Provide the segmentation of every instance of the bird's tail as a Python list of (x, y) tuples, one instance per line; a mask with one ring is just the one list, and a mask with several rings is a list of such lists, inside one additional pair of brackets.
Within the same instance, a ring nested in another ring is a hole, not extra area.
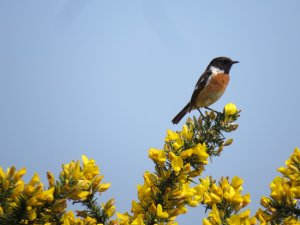
[(188, 103), (173, 119), (173, 121), (172, 119), (173, 124), (178, 124), (180, 121), (186, 114), (187, 113), (190, 111), (190, 103)]

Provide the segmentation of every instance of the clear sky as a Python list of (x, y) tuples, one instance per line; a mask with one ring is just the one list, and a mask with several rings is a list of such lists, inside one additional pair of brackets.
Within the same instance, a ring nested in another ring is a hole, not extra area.
[[(1, 151), (0, 166), (5, 168), (14, 165), (18, 168), (28, 167), (27, 180), (37, 171), (45, 181), (46, 171), (60, 172), (61, 164), (80, 159), (82, 154), (95, 159), (105, 177), (105, 182), (112, 182), (112, 187), (102, 198), (115, 197), (118, 211), (130, 211), (131, 200), (136, 198), (136, 185), (143, 182), (142, 174), (146, 170), (154, 171), (153, 163), (148, 159), (148, 151), (150, 147), (162, 148), (167, 129), (179, 130), (184, 122), (176, 126), (171, 123), (171, 119), (189, 100), (197, 80), (211, 59), (217, 56), (228, 56), (241, 62), (232, 68), (229, 87), (221, 99), (211, 107), (220, 111), (227, 102), (234, 102), (242, 111), (238, 130), (226, 137), (234, 137), (234, 143), (207, 167), (205, 174), (216, 177), (238, 175), (244, 179), (244, 193), (250, 192), (252, 197), (251, 209), (253, 214), (258, 205), (260, 196), (269, 194), (269, 184), (277, 173), (276, 169), (283, 164), (295, 147), (300, 145), (299, 133), (300, 115), (299, 87), (300, 81), (300, 12), (300, 1), (285, 1), (181, 1), (177, 0), (127, 1), (68, 0), (10, 1), (2, 0), (0, 4), (0, 147)], [(182, 224), (202, 224), (203, 210), (199, 207), (177, 219)]]

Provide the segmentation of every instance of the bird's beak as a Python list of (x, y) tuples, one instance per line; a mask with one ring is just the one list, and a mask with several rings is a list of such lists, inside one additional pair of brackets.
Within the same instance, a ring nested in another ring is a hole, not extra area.
[(239, 63), (239, 61), (232, 61), (232, 65), (233, 64)]

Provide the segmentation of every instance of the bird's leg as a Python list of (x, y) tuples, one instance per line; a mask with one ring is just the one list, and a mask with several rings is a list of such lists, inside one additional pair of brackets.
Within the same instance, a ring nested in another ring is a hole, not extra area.
[(193, 105), (195, 109), (197, 109), (200, 114), (201, 114), (202, 118), (204, 118), (204, 116), (201, 111), (200, 108), (198, 108), (193, 102), (192, 105)]
[(218, 114), (223, 114), (220, 112), (215, 110), (208, 107), (206, 107), (204, 108), (214, 112)]
[(204, 117), (204, 116), (201, 111), (200, 108), (197, 108), (197, 109), (201, 115), (202, 117), (203, 119)]
[[(208, 107), (205, 107), (205, 108), (214, 112), (218, 114), (222, 114), (222, 113), (212, 109)], [(225, 140), (225, 136), (220, 132), (222, 131), (216, 131), (222, 136)]]

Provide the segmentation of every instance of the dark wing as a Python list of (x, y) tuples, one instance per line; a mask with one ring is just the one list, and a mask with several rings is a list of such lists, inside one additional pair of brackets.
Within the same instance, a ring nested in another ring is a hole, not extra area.
[(208, 80), (211, 75), (212, 72), (210, 70), (206, 70), (201, 76), (198, 81), (196, 85), (190, 101), (191, 105), (190, 103), (190, 112), (193, 106), (196, 106), (194, 105), (197, 98), (197, 97), (202, 90), (203, 90), (206, 85)]

